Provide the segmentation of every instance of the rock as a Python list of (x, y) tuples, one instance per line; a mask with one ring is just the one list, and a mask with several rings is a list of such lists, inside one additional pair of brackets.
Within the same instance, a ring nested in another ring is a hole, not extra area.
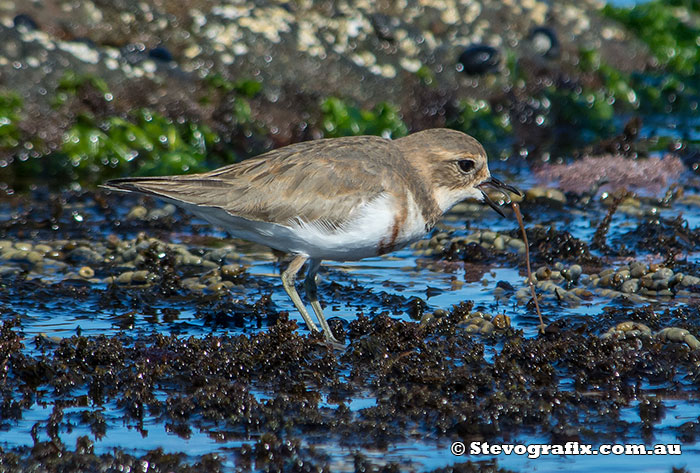
[(535, 52), (544, 57), (551, 59), (557, 58), (560, 54), (560, 43), (554, 30), (547, 26), (540, 26), (532, 29), (528, 36), (529, 41), (530, 41)]
[(500, 64), (500, 52), (495, 48), (491, 46), (483, 44), (475, 44), (466, 48), (460, 55), (458, 59), (459, 70), (468, 75), (478, 76), (497, 71)]
[(548, 280), (550, 279), (552, 273), (551, 270), (547, 267), (541, 267), (536, 270), (535, 275), (537, 279), (541, 281)]
[(529, 189), (525, 192), (525, 200), (539, 200), (550, 201), (558, 206), (566, 204), (567, 201), (564, 193), (557, 189), (536, 186)]
[(134, 206), (129, 212), (126, 216), (126, 219), (131, 220), (141, 220), (145, 219), (148, 214), (148, 210), (142, 206)]
[(225, 265), (221, 267), (221, 274), (222, 278), (230, 280), (235, 280), (241, 277), (245, 273), (245, 269), (238, 265), (231, 264), (229, 265)]
[(685, 275), (681, 281), (681, 285), (685, 287), (692, 286), (700, 285), (700, 277), (693, 276), (689, 275)]
[(163, 46), (159, 46), (152, 49), (148, 52), (148, 56), (153, 59), (164, 62), (172, 62), (173, 58), (172, 54), (168, 49)]
[(572, 282), (576, 282), (580, 277), (582, 273), (582, 267), (576, 263), (567, 269), (562, 270), (561, 275), (567, 280)]
[(493, 317), (492, 322), (495, 327), (500, 330), (506, 329), (511, 326), (511, 319), (506, 314), (500, 313)]
[(682, 273), (675, 273), (671, 279), (669, 281), (669, 287), (673, 287), (677, 285), (682, 282), (684, 278), (684, 274)]
[(131, 280), (132, 283), (144, 283), (148, 282), (150, 276), (148, 271), (144, 270), (141, 270), (133, 272)]
[(662, 279), (666, 280), (670, 279), (673, 275), (673, 271), (669, 268), (659, 268), (652, 276), (653, 279), (657, 280)]
[(493, 249), (497, 251), (501, 251), (505, 250), (505, 246), (506, 244), (504, 239), (502, 236), (498, 236), (493, 242)]
[(640, 278), (645, 275), (647, 271), (647, 267), (643, 263), (637, 262), (632, 262), (630, 265), (630, 276), (633, 278)]
[(43, 262), (44, 258), (44, 257), (40, 252), (36, 251), (29, 251), (26, 257), (27, 261), (33, 264), (37, 264)]
[(629, 279), (623, 283), (621, 287), (621, 291), (624, 293), (636, 293), (639, 289), (639, 280), (637, 279)]
[(39, 28), (37, 23), (32, 17), (27, 14), (17, 14), (13, 19), (13, 27), (20, 29), (24, 29), (28, 31), (38, 30)]
[(104, 258), (100, 254), (93, 250), (87, 247), (81, 246), (70, 251), (67, 255), (67, 259), (73, 263), (93, 266), (98, 264), (102, 262)]
[(45, 255), (50, 252), (54, 249), (50, 246), (45, 244), (38, 244), (34, 246), (34, 250), (39, 252)]

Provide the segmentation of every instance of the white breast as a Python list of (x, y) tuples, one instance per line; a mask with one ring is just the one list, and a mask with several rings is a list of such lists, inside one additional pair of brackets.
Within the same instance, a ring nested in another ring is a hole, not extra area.
[(395, 236), (391, 249), (397, 249), (419, 239), (426, 233), (425, 222), (419, 207), (409, 194), (406, 216), (396, 234), (394, 227), (401, 209), (395, 198), (387, 194), (383, 194), (356, 209), (345, 224), (340, 228), (332, 228), (314, 223), (295, 222), (285, 225), (249, 220), (229, 214), (221, 209), (178, 204), (214, 224), (222, 227), (236, 237), (262, 244), (289, 253), (301, 254), (316, 258), (340, 261), (355, 260), (377, 255), (382, 244), (386, 244)]

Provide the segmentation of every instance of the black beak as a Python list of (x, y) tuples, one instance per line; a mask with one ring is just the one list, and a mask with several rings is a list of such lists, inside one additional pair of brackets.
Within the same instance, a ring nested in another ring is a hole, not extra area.
[(483, 196), (486, 203), (494, 210), (503, 217), (506, 217), (500, 206), (497, 205), (488, 195), (484, 189), (486, 187), (494, 189), (500, 192), (504, 195), (506, 204), (510, 204), (512, 202), (510, 196), (506, 191), (514, 193), (522, 197), (522, 192), (513, 186), (504, 183), (494, 177), (490, 177), (489, 179), (477, 185)]

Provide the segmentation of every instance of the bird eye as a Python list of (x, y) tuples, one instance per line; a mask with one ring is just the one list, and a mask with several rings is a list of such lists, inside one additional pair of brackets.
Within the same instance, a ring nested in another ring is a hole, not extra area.
[(460, 160), (458, 161), (458, 165), (461, 171), (465, 173), (469, 173), (473, 170), (475, 166), (475, 162), (473, 160), (469, 159), (463, 159), (465, 160)]

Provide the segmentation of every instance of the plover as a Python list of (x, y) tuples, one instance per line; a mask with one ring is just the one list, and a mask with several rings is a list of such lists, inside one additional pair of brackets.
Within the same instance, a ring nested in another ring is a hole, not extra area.
[(110, 180), (103, 186), (109, 189), (153, 195), (171, 202), (224, 229), (236, 237), (259, 243), (294, 256), (281, 277), (284, 288), (311, 331), (318, 331), (295, 287), (296, 274), (309, 261), (304, 285), (307, 297), (328, 341), (336, 341), (325, 318), (317, 296), (316, 275), (323, 260), (348, 261), (386, 254), (422, 238), (452, 206), (468, 198), (483, 200), (503, 216), (502, 212), (484, 190), (490, 187), (504, 193), (506, 202), (510, 202), (508, 191), (520, 194), (517, 189), (490, 176), (485, 150), (475, 138), (461, 132), (447, 129), (429, 129), (394, 140), (373, 136), (359, 136), (324, 139), (293, 144), (238, 163), (200, 174), (154, 177), (135, 177)]

